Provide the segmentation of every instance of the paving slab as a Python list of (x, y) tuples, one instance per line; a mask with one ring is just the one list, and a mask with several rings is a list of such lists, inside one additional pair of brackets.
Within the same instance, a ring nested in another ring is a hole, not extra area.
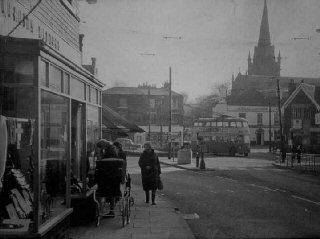
[(195, 239), (193, 234), (187, 223), (183, 218), (183, 215), (175, 212), (175, 205), (158, 192), (156, 199), (157, 205), (146, 204), (144, 201), (144, 193), (141, 187), (132, 184), (132, 196), (134, 197), (135, 203), (131, 210), (131, 223), (122, 228), (122, 224), (121, 217), (109, 218), (105, 218), (100, 221), (100, 226), (96, 227), (93, 223), (86, 225), (76, 226), (70, 228), (70, 239), (94, 239), (107, 238), (120, 239), (124, 238), (129, 239), (142, 239), (146, 238), (151, 239)]

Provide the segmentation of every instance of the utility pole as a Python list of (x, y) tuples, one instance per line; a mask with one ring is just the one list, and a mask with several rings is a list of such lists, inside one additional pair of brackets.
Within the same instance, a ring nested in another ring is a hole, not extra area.
[(280, 90), (280, 86), (279, 79), (277, 79), (277, 85), (278, 101), (278, 106), (280, 126), (280, 130), (281, 144), (281, 161), (284, 162), (286, 157), (286, 152), (284, 150), (284, 144), (282, 125), (281, 107)]
[(162, 149), (163, 143), (163, 114), (162, 116), (163, 112), (163, 108), (162, 110), (163, 104), (163, 96), (161, 96), (160, 109), (160, 145)]
[(172, 107), (171, 103), (172, 99), (171, 86), (172, 85), (171, 78), (171, 67), (169, 67), (169, 148), (168, 159), (171, 159), (171, 154), (172, 148), (171, 150), (172, 144), (171, 126), (172, 122)]
[(269, 102), (269, 152), (271, 152), (271, 110), (270, 99)]
[(151, 144), (151, 111), (150, 98), (151, 100), (150, 95), (150, 86), (148, 86), (148, 110), (149, 118), (148, 122), (149, 120), (148, 125), (148, 140)]

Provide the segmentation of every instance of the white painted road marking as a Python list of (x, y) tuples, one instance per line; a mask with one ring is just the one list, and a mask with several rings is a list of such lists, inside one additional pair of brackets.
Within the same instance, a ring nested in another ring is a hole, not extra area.
[(320, 202), (316, 202), (308, 199), (293, 195), (291, 195), (293, 198), (298, 199), (311, 203), (318, 205), (320, 205)]

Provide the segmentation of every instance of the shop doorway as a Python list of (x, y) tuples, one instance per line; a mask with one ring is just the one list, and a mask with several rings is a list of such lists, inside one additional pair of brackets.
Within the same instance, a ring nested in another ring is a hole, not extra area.
[(80, 182), (82, 173), (81, 170), (81, 161), (83, 160), (84, 156), (85, 129), (84, 125), (85, 121), (85, 104), (82, 103), (74, 100), (72, 100), (71, 107), (71, 177), (72, 177), (79, 180)]
[(262, 129), (258, 129), (256, 132), (256, 145), (264, 145), (264, 131)]

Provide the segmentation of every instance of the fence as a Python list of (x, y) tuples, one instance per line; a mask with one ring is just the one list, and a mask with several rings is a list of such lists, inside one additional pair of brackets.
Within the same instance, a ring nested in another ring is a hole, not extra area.
[(281, 155), (278, 151), (276, 154), (275, 152), (275, 162), (281, 166), (289, 168), (293, 168), (298, 170), (301, 171), (310, 172), (315, 174), (319, 174), (320, 172), (320, 154), (303, 154), (302, 152), (300, 162), (298, 162), (297, 154), (287, 153), (286, 152), (286, 156), (285, 161), (281, 160)]

